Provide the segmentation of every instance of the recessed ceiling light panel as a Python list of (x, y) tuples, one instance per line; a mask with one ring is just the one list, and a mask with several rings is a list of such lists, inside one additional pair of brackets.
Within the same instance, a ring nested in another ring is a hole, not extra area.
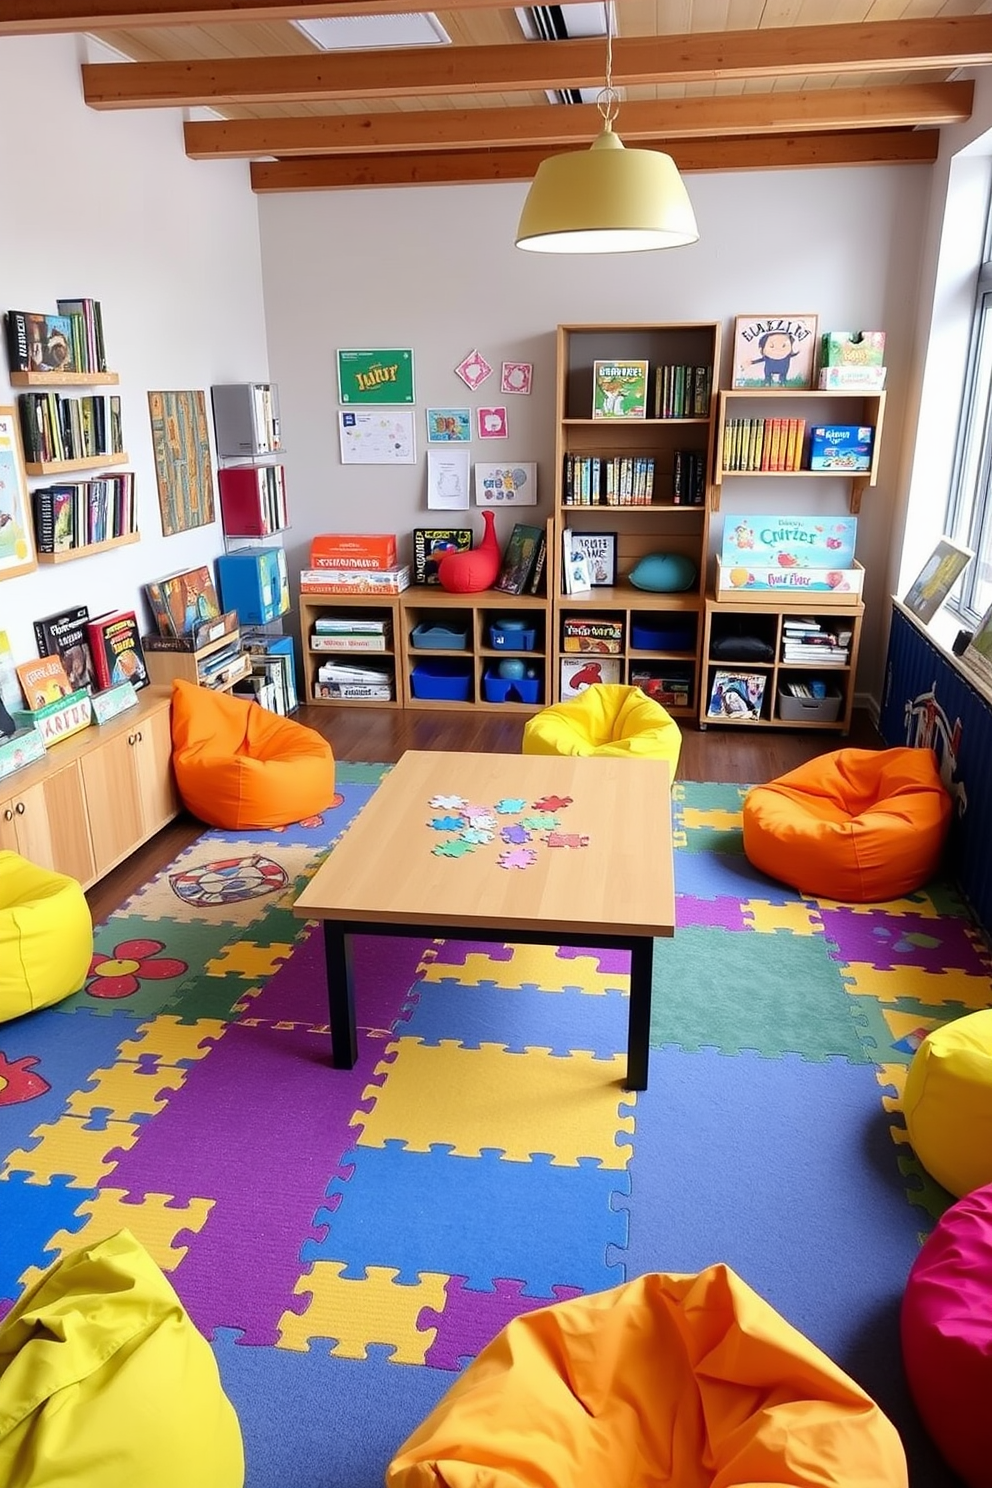
[(452, 44), (450, 37), (433, 14), (390, 14), (346, 15), (310, 20), (295, 20), (291, 23), (323, 50), (364, 50), (378, 48)]

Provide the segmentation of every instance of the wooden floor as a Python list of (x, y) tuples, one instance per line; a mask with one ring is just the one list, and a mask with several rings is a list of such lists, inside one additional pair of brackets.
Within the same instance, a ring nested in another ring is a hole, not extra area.
[[(482, 710), (444, 711), (331, 707), (302, 707), (293, 717), (316, 729), (329, 740), (338, 761), (393, 763), (408, 749), (519, 753), (526, 714), (505, 715)], [(819, 754), (844, 746), (876, 748), (883, 744), (867, 715), (855, 710), (851, 733), (845, 740), (833, 732), (715, 727), (702, 731), (690, 725), (684, 727), (678, 777), (682, 780), (763, 783)], [(202, 825), (184, 814), (89, 891), (87, 895), (95, 922), (103, 919), (201, 835)]]

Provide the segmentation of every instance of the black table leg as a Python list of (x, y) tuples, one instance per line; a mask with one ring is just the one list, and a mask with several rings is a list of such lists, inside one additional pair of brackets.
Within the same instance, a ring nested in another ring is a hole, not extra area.
[(646, 1090), (648, 1086), (649, 1041), (654, 943), (650, 936), (631, 940), (631, 961), (630, 970), (627, 1075), (623, 1085), (630, 1090)]
[(339, 921), (324, 920), (324, 941), (333, 1068), (350, 1069), (356, 1064), (357, 1052), (351, 936)]

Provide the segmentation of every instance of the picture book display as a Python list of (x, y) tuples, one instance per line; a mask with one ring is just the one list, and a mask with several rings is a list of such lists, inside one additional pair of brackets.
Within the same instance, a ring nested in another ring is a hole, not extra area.
[(720, 555), (720, 587), (734, 589), (775, 589), (860, 591), (860, 570), (853, 569), (857, 527), (857, 517), (832, 517), (737, 514), (725, 517)]
[(451, 552), (464, 552), (472, 549), (473, 535), (471, 528), (415, 528), (412, 535), (413, 549), (413, 583), (421, 585), (439, 585), (438, 567), (442, 557)]
[(73, 327), (68, 315), (55, 315), (10, 310), (6, 315), (6, 335), (8, 359), (11, 371), (66, 372), (77, 370), (73, 352)]
[(717, 670), (713, 675), (711, 693), (706, 716), (745, 721), (759, 719), (761, 713), (767, 678), (765, 673)]
[(91, 692), (97, 686), (86, 628), (90, 613), (86, 605), (78, 605), (32, 622), (40, 657), (56, 656), (61, 660), (72, 690), (83, 688)]
[(91, 650), (95, 675), (99, 688), (106, 688), (127, 680), (136, 688), (145, 687), (149, 681), (136, 618), (133, 611), (104, 614), (88, 622), (86, 628)]
[(906, 594), (903, 602), (924, 624), (930, 621), (948, 596), (973, 555), (971, 550), (953, 543), (950, 539), (942, 536)]
[(648, 382), (648, 362), (644, 359), (595, 360), (593, 364), (593, 397), (592, 418), (597, 419), (644, 419), (647, 414)]
[(505, 548), (501, 568), (494, 585), (495, 589), (503, 593), (521, 594), (530, 580), (540, 544), (544, 536), (544, 528), (516, 523)]
[(41, 708), (48, 704), (61, 701), (73, 691), (60, 658), (55, 655), (17, 664), (16, 669), (27, 708), (33, 711)]
[(809, 468), (813, 471), (865, 472), (870, 471), (874, 438), (874, 427), (865, 425), (816, 425), (811, 428)]
[(562, 534), (563, 551), (562, 552), (564, 593), (574, 595), (591, 591), (592, 582), (589, 564), (585, 549), (580, 542), (576, 542), (574, 530), (565, 528)]
[(145, 585), (145, 592), (159, 633), (163, 635), (182, 635), (192, 630), (196, 624), (204, 620), (215, 619), (222, 613), (214, 582), (208, 566), (204, 565), (196, 568), (181, 571)]
[(617, 534), (612, 532), (596, 532), (580, 531), (573, 529), (571, 535), (572, 552), (579, 551), (584, 552), (588, 566), (589, 580), (592, 587), (613, 586), (616, 582)]
[(737, 389), (782, 389), (805, 390), (811, 387), (817, 343), (818, 317), (814, 315), (792, 314), (788, 315), (746, 315), (736, 316), (733, 343), (732, 388)]

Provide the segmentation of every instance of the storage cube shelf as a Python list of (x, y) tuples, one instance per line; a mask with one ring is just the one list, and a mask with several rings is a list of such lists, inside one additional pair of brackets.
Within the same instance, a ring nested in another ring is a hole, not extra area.
[(281, 439), (277, 387), (269, 383), (239, 383), (212, 386), (211, 393), (217, 454), (221, 459), (265, 455), (281, 450)]
[(222, 524), (226, 538), (268, 537), (288, 527), (288, 513), (285, 490), (284, 467), (278, 464), (223, 467), (217, 472)]

